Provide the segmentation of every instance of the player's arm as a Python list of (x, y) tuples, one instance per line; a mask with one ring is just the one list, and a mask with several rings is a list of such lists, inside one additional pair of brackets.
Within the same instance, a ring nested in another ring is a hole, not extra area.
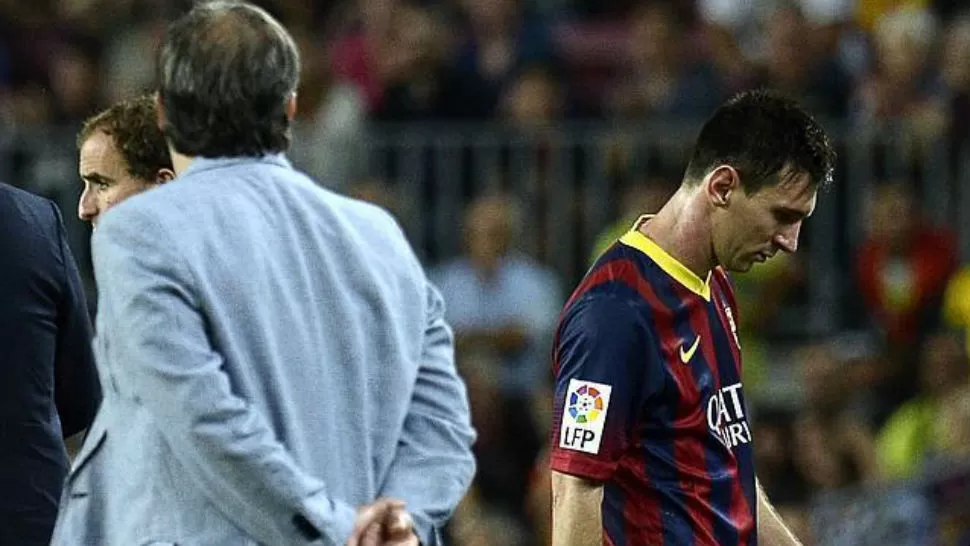
[[(603, 543), (604, 527), (602, 513), (604, 485), (613, 475), (622, 457), (631, 444), (638, 416), (647, 399), (662, 383), (662, 372), (658, 360), (651, 357), (655, 353), (649, 328), (629, 299), (621, 295), (609, 293), (588, 295), (571, 305), (563, 315), (556, 346), (557, 364), (555, 406), (555, 435), (551, 458), (553, 494), (553, 543), (557, 546), (598, 546)], [(586, 413), (586, 424), (579, 424), (570, 409), (575, 393), (584, 388), (587, 394), (592, 386), (604, 401), (602, 411), (594, 417)]]
[(342, 544), (349, 538), (356, 510), (328, 493), (327, 485), (303, 471), (276, 438), (265, 417), (234, 391), (223, 368), (224, 358), (211, 346), (207, 325), (194, 290), (192, 276), (178, 250), (176, 239), (153, 213), (121, 206), (105, 217), (93, 238), (93, 255), (98, 285), (105, 288), (100, 295), (99, 313), (104, 313), (112, 331), (102, 332), (110, 359), (119, 363), (114, 378), (119, 394), (138, 401), (153, 417), (175, 459), (197, 487), (224, 516), (260, 544), (306, 544), (323, 536), (327, 544)]
[(470, 410), (465, 386), (455, 370), (453, 336), (444, 318), (444, 303), (438, 291), (429, 283), (427, 287), (428, 309), (423, 351), (413, 395), (395, 456), (379, 495), (404, 500), (414, 520), (415, 530), (423, 546), (440, 545), (440, 532), (461, 500), (470, 485), (475, 473), (475, 462), (471, 447), (476, 436), (470, 422)]
[(73, 440), (67, 444), (69, 449), (78, 443), (79, 438), (93, 420), (101, 400), (101, 387), (97, 373), (91, 340), (93, 336), (89, 313), (77, 265), (68, 245), (60, 214), (55, 205), (51, 203), (56, 226), (61, 266), (61, 297), (58, 306), (57, 341), (54, 366), (55, 403), (61, 423), (64, 438)]
[(779, 515), (769, 501), (759, 481), (756, 482), (758, 511), (758, 542), (764, 546), (802, 546), (800, 542), (784, 523)]
[(553, 516), (552, 543), (557, 546), (600, 546), (603, 542), (603, 529), (601, 508), (603, 497), (603, 483), (569, 475), (553, 470), (552, 474)]

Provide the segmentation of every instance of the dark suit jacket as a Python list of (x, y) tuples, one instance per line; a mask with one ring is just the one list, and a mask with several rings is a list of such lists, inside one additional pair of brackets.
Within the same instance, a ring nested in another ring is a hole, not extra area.
[(101, 394), (91, 346), (92, 330), (77, 266), (67, 244), (59, 210), (51, 201), (0, 183), (0, 544), (7, 546), (48, 545), (69, 463), (63, 439), (86, 429), (93, 419)]

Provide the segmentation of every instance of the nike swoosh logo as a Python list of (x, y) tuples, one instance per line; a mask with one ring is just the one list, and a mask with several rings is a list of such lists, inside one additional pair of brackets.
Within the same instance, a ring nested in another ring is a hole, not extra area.
[(680, 358), (683, 363), (688, 363), (693, 356), (699, 346), (700, 336), (697, 336), (694, 341), (690, 348), (685, 351), (684, 348), (684, 343), (681, 344), (680, 349)]

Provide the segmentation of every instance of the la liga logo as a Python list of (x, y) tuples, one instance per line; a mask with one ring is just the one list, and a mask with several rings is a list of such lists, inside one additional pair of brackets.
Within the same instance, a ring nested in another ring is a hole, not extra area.
[(581, 386), (570, 394), (568, 404), (568, 413), (577, 424), (585, 424), (595, 422), (601, 415), (605, 406), (603, 397), (601, 391), (594, 387), (587, 384)]
[(559, 447), (591, 454), (598, 454), (605, 423), (608, 413), (612, 387), (608, 385), (575, 379), (571, 379), (566, 392), (566, 397), (562, 412)]

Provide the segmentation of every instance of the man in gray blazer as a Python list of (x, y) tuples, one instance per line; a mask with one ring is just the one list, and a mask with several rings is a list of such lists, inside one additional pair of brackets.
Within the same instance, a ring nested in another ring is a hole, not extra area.
[[(362, 539), (387, 544), (440, 544), (440, 531), (466, 490), (475, 472), (466, 388), (455, 372), (451, 331), (443, 319), (443, 303), (391, 216), (378, 208), (328, 192), (292, 168), (284, 156), (295, 111), (299, 58), (291, 36), (263, 10), (246, 4), (221, 2), (199, 6), (170, 26), (159, 57), (159, 121), (169, 143), (177, 179), (151, 191), (132, 196), (103, 214), (91, 242), (99, 295), (95, 350), (104, 386), (104, 401), (67, 481), (53, 544), (113, 546), (159, 545), (226, 546), (342, 545)], [(383, 535), (403, 506), (392, 499), (402, 500), (413, 524)]]

